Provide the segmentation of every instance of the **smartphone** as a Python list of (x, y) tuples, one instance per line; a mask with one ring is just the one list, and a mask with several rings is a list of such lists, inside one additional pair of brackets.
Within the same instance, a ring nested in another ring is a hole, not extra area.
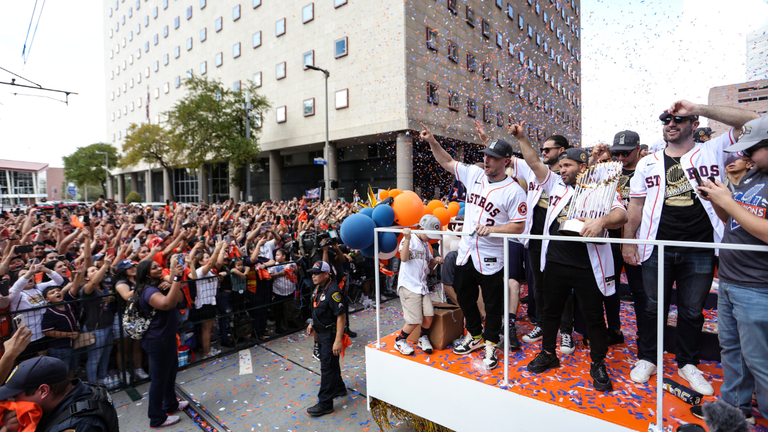
[(337, 232), (334, 230), (330, 230), (328, 231), (330, 238), (334, 239), (337, 238)]
[[(697, 183), (699, 186), (703, 186), (702, 178), (701, 177), (698, 171), (695, 167), (692, 171), (695, 179)], [(702, 197), (707, 197), (708, 193), (704, 191), (701, 191), (700, 193)]]
[(4, 296), (8, 296), (9, 294), (10, 284), (10, 280), (1, 280), (0, 283), (0, 295)]
[(40, 263), (40, 260), (37, 258), (33, 258), (29, 260), (29, 264), (32, 265), (36, 265)]
[(16, 254), (20, 255), (21, 254), (29, 253), (33, 252), (33, 250), (34, 246), (30, 244), (31, 245), (26, 245), (16, 246), (15, 250), (14, 250)]
[(107, 252), (107, 256), (115, 256), (115, 249), (114, 247), (110, 247)]
[(55, 217), (61, 219), (61, 211), (59, 205), (60, 204), (55, 204), (54, 207), (54, 211)]
[(185, 255), (181, 253), (177, 254), (177, 263), (179, 266), (183, 266), (185, 263)]
[(22, 325), (26, 325), (26, 321), (23, 314), (20, 314), (14, 317), (14, 322), (16, 326), (17, 329), (21, 327)]
[(216, 234), (214, 237), (215, 242), (219, 242), (221, 240), (221, 236), (220, 234)]
[(86, 213), (83, 217), (82, 222), (86, 225), (90, 224), (90, 215)]
[(101, 227), (97, 227), (96, 230), (96, 234), (97, 236), (101, 236), (102, 234), (102, 229)]
[(134, 238), (132, 241), (132, 247), (134, 252), (138, 252), (141, 246), (140, 240), (138, 238)]
[(159, 218), (159, 211), (155, 210), (154, 213), (154, 217), (155, 219)]
[(272, 223), (271, 222), (267, 222), (263, 224), (265, 225), (263, 226), (267, 227), (272, 226)]
[(141, 230), (145, 228), (145, 225), (143, 224), (135, 224), (134, 227), (135, 230)]
[(227, 234), (224, 238), (227, 243), (231, 243), (230, 236), (228, 235)]

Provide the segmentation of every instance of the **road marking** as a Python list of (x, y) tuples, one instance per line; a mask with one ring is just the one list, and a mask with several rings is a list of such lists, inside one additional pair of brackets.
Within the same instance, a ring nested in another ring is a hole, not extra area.
[(239, 375), (251, 374), (253, 372), (252, 367), (252, 363), (251, 354), (249, 349), (244, 349), (239, 352)]

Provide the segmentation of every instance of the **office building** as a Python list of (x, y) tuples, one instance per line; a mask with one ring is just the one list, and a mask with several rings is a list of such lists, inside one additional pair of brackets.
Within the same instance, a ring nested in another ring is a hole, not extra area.
[(33, 162), (4, 160), (0, 159), (0, 201), (3, 206), (29, 206), (51, 200), (62, 200), (64, 193), (62, 187), (64, 183), (63, 168), (50, 168), (48, 164)]
[[(768, 114), (768, 79), (728, 85), (711, 88), (709, 93), (708, 102), (709, 105), (718, 105), (753, 110), (762, 115)], [(713, 130), (718, 135), (727, 131), (729, 127), (719, 122), (709, 120), (709, 125)]]
[[(513, 121), (525, 120), (531, 137), (539, 143), (553, 132), (564, 135), (577, 145), (580, 140), (580, 14), (578, 1), (523, 0), (509, 1), (456, 0), (399, 3), (352, 0), (299, 1), (117, 0), (105, 3), (106, 120), (109, 139), (119, 150), (130, 123), (163, 121), (161, 115), (186, 93), (182, 84), (188, 73), (218, 80), (236, 90), (251, 80), (273, 106), (268, 112), (258, 113), (254, 123), (259, 132), (260, 162), (251, 166), (250, 181), (241, 188), (244, 200), (288, 199), (316, 186), (323, 177), (323, 167), (312, 162), (324, 154), (325, 116), (324, 74), (304, 67), (310, 64), (329, 71), (330, 178), (339, 181), (341, 187), (330, 195), (351, 198), (353, 189), (397, 187), (416, 190), (428, 197), (450, 184), (450, 175), (439, 171), (424, 143), (414, 139), (423, 121), (458, 159), (477, 160), (479, 140), (472, 121), (481, 120), (490, 136), (511, 139), (505, 128)], [(138, 166), (118, 172), (118, 198), (122, 199), (126, 179), (149, 201), (160, 201), (172, 194), (180, 201), (214, 201), (227, 198), (231, 191), (226, 161), (212, 161), (202, 170), (175, 169), (170, 176), (158, 167)]]

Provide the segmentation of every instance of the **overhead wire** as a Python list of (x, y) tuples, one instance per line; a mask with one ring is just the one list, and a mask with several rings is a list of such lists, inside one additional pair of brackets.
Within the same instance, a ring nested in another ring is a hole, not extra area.
[[(41, 7), (32, 37), (29, 43), (29, 51), (26, 50), (26, 40), (25, 45), (23, 50), (22, 57), (25, 65), (31, 53), (32, 47), (38, 27), (46, 1), (47, 0), (43, 0)], [(26, 57), (24, 56), (24, 52), (26, 52)], [(34, 9), (33, 11), (33, 18), (34, 16)], [(35, 7), (36, 10), (36, 4)], [(31, 26), (31, 21), (30, 24)], [(29, 33), (29, 28), (28, 31)]]

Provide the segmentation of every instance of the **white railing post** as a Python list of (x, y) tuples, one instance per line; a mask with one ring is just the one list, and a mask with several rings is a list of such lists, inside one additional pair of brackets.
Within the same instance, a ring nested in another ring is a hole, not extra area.
[(656, 415), (656, 424), (654, 430), (660, 432), (664, 431), (663, 422), (663, 389), (664, 367), (664, 331), (666, 323), (665, 308), (665, 286), (664, 282), (665, 252), (665, 245), (660, 243), (657, 247), (658, 260), (657, 258), (657, 358), (657, 378), (656, 382), (657, 386), (656, 393), (657, 398)]
[(380, 289), (380, 279), (379, 274), (380, 272), (378, 255), (379, 251), (378, 238), (378, 233), (375, 229), (374, 234), (374, 256), (373, 254), (374, 263), (375, 294), (376, 300), (376, 327), (377, 339), (376, 348), (380, 349), (382, 348), (381, 341), (381, 313), (380, 306), (381, 308)]
[(504, 368), (503, 372), (504, 376), (503, 381), (503, 387), (509, 387), (509, 364), (510, 344), (509, 325), (507, 325), (507, 321), (509, 314), (509, 269), (508, 264), (509, 256), (508, 243), (509, 237), (503, 237), (503, 246), (504, 266), (503, 270), (504, 282), (504, 311), (502, 320), (504, 339)]

